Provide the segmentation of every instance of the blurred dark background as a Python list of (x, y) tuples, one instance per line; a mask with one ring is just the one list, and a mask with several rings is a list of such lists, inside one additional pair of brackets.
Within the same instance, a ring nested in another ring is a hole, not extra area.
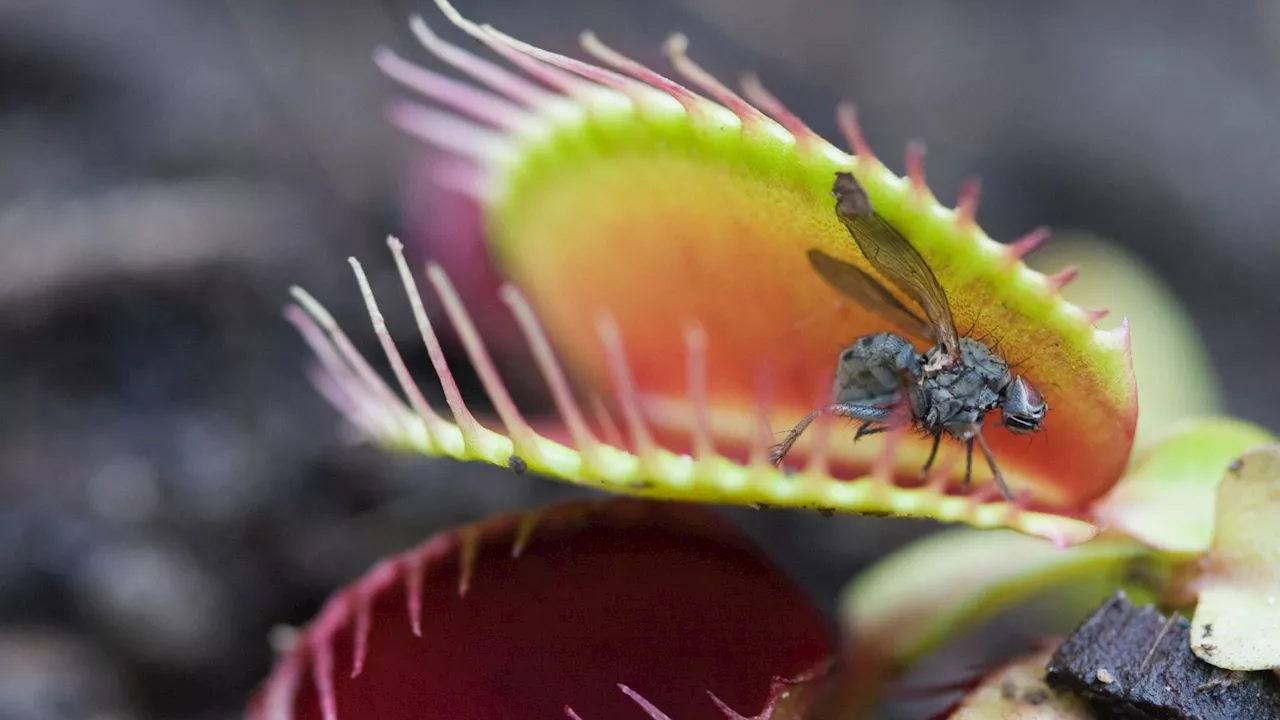
[[(426, 0), (77, 0), (2, 0), (0, 4), (0, 519), (0, 718), (232, 718), (270, 663), (270, 628), (306, 621), (333, 587), (445, 524), (572, 495), (573, 488), (495, 469), (395, 456), (344, 441), (340, 421), (304, 380), (305, 348), (279, 314), (290, 284), (301, 283), (324, 301), (367, 351), (376, 350), (344, 258), (355, 253), (389, 282), (383, 237), (402, 228), (405, 177), (421, 148), (384, 122), (384, 103), (398, 92), (372, 65), (369, 52), (381, 42), (439, 69), (412, 41), (403, 20), (416, 11), (458, 40)], [(1280, 245), (1275, 239), (1280, 218), (1280, 5), (1263, 1), (1210, 6), (1196, 2), (1055, 4), (992, 2), (910, 7), (886, 0), (457, 0), (461, 11), (541, 46), (576, 54), (576, 33), (587, 27), (627, 54), (663, 68), (659, 44), (674, 29), (690, 35), (694, 57), (724, 78), (752, 68), (822, 135), (835, 138), (832, 109), (841, 97), (857, 100), (869, 139), (893, 168), (907, 139), (928, 140), (930, 181), (940, 198), (950, 198), (968, 173), (984, 180), (981, 222), (995, 238), (1010, 239), (1039, 224), (1096, 231), (1140, 255), (1175, 289), (1206, 338), (1231, 413), (1280, 429)], [(929, 527), (922, 523), (729, 510), (831, 609), (839, 587), (862, 565)], [(388, 311), (399, 333), (408, 315)]]

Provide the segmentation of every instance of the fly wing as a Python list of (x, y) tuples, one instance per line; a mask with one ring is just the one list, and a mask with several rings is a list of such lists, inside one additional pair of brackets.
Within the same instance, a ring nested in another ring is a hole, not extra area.
[(875, 212), (865, 191), (851, 173), (837, 173), (832, 193), (837, 200), (836, 212), (871, 265), (890, 282), (920, 305), (927, 317), (937, 340), (953, 358), (959, 355), (958, 334), (945, 292), (923, 258), (904, 236)]
[(834, 288), (880, 316), (905, 332), (932, 342), (938, 342), (929, 324), (903, 305), (878, 281), (859, 268), (814, 249), (807, 252), (810, 264), (821, 277)]

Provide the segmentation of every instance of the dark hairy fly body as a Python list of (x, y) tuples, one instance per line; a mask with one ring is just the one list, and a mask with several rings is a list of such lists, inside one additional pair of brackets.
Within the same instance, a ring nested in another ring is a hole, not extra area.
[[(850, 173), (837, 173), (832, 193), (836, 200), (836, 212), (872, 268), (922, 309), (927, 321), (898, 300), (880, 281), (859, 268), (815, 249), (808, 252), (809, 264), (832, 287), (894, 324), (903, 333), (885, 332), (858, 337), (838, 357), (832, 393), (832, 403), (805, 416), (772, 451), (771, 458), (778, 465), (807, 427), (823, 413), (859, 422), (855, 439), (911, 424), (933, 438), (932, 450), (921, 472), (923, 477), (932, 466), (943, 434), (966, 445), (965, 486), (969, 485), (975, 443), (982, 451), (998, 487), (1007, 499), (1013, 499), (981, 430), (987, 413), (1000, 409), (1002, 425), (1013, 434), (1037, 432), (1048, 409), (1044, 398), (1025, 377), (1013, 373), (1003, 358), (982, 341), (958, 335), (946, 293), (921, 255), (897, 229), (875, 213), (864, 189)], [(904, 335), (921, 338), (934, 345), (922, 354)], [(893, 411), (904, 404), (909, 414)]]

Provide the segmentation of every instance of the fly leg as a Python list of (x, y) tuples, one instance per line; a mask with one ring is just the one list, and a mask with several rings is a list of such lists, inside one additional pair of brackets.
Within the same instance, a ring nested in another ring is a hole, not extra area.
[(980, 431), (975, 437), (982, 450), (993, 475), (993, 478), (997, 486), (1007, 500), (1012, 502), (1013, 498), (1006, 484), (998, 467), (993, 454), (985, 440), (984, 437)]
[(963, 486), (967, 489), (970, 485), (972, 461), (974, 440), (971, 436), (966, 442), (966, 465)]
[[(938, 430), (933, 433), (933, 441), (931, 451), (924, 465), (920, 471), (919, 476), (921, 480), (926, 479), (935, 460), (939, 447), (942, 431)], [(968, 480), (968, 475), (966, 472), (966, 484)]]
[(859, 426), (855, 436), (855, 442), (862, 437), (881, 433), (891, 429), (887, 426), (883, 425), (876, 425), (871, 422), (862, 422)]
[(862, 421), (866, 425), (887, 423), (892, 417), (891, 411), (883, 408), (848, 404), (832, 404), (812, 412), (803, 419), (789, 432), (784, 440), (772, 449), (769, 456), (771, 462), (776, 465), (780, 465), (783, 459), (801, 435), (814, 420), (824, 413), (839, 417)]

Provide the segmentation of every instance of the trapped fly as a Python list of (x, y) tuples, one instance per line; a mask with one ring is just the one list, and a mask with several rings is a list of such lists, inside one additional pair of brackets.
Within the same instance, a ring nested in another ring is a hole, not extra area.
[[(810, 264), (828, 284), (895, 325), (901, 331), (871, 334), (857, 338), (839, 354), (830, 405), (817, 409), (800, 421), (772, 451), (771, 460), (778, 465), (808, 426), (822, 413), (860, 421), (855, 439), (910, 424), (932, 436), (933, 445), (921, 474), (932, 466), (943, 434), (966, 444), (965, 486), (970, 482), (974, 443), (980, 447), (1002, 494), (1013, 499), (982, 432), (985, 414), (999, 408), (1003, 427), (1016, 434), (1037, 432), (1048, 409), (1043, 397), (1025, 377), (1013, 374), (1005, 360), (983, 341), (958, 335), (946, 293), (921, 255), (899, 231), (876, 213), (865, 191), (851, 173), (837, 172), (832, 192), (836, 200), (836, 213), (873, 269), (923, 310), (927, 321), (901, 303), (884, 285), (863, 270), (815, 249), (807, 252)], [(920, 338), (934, 345), (922, 354), (903, 335)], [(909, 418), (892, 411), (905, 400)]]

